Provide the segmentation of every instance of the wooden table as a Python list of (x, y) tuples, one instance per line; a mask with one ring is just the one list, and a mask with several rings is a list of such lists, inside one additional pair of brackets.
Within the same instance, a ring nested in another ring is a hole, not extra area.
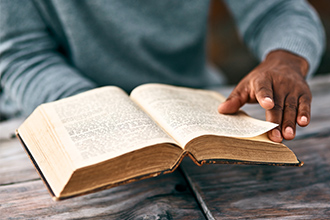
[[(45, 218), (54, 219), (79, 219), (84, 218), (107, 219), (253, 219), (330, 219), (330, 75), (315, 77), (310, 83), (313, 95), (312, 110), (312, 123), (306, 128), (297, 130), (297, 138), (286, 143), (306, 165), (302, 167), (284, 167), (233, 165), (205, 165), (199, 168), (186, 158), (177, 170), (173, 173), (117, 187), (92, 194), (58, 202), (52, 200), (18, 141), (14, 138), (9, 138), (10, 132), (19, 124), (20, 120), (0, 124), (0, 219), (12, 218), (17, 219)], [(251, 115), (258, 118), (264, 118), (263, 110), (256, 105), (251, 105), (244, 108)], [(232, 88), (222, 88), (221, 92), (228, 94)]]

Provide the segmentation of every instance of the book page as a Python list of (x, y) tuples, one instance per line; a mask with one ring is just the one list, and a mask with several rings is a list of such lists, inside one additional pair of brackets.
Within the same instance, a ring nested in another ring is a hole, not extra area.
[(217, 106), (226, 99), (216, 92), (210, 91), (191, 89), (171, 86), (158, 84), (147, 84), (136, 88), (131, 94), (131, 98), (141, 105), (154, 119), (158, 123), (179, 143), (183, 146), (188, 142), (195, 137), (203, 135), (216, 135), (234, 137), (254, 137), (264, 133), (272, 129), (277, 126), (276, 124), (255, 119), (248, 116), (242, 111), (234, 115), (224, 115), (217, 112)]
[(130, 99), (126, 93), (117, 87), (105, 87), (96, 89), (68, 98), (57, 101), (50, 104), (45, 104), (43, 107), (48, 118), (53, 126), (58, 137), (71, 159), (77, 167), (85, 166), (96, 162), (100, 162), (144, 147), (160, 143), (174, 143), (174, 141), (133, 102)]

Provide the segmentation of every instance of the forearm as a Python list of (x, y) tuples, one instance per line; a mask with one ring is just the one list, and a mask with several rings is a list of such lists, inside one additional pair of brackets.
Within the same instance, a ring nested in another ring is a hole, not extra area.
[(276, 66), (285, 65), (293, 70), (298, 73), (305, 78), (307, 77), (309, 68), (309, 64), (307, 60), (304, 58), (298, 55), (292, 53), (288, 51), (279, 49), (280, 50), (275, 50), (270, 52), (266, 57), (265, 60), (269, 61), (267, 62), (271, 62)]
[(320, 20), (314, 10), (310, 7), (306, 1), (290, 0), (285, 0), (253, 1), (249, 0), (245, 1), (230, 0), (226, 2), (232, 10), (233, 14), (238, 25), (239, 31), (243, 39), (259, 59), (262, 62), (271, 51), (280, 50), (285, 50), (304, 58), (309, 65), (308, 76), (314, 73), (317, 67), (324, 48), (325, 41), (323, 28)]
[[(13, 1), (2, 1), (1, 10), (3, 18), (1, 22), (1, 33), (0, 52), (1, 56), (0, 71), (1, 76), (0, 80), (3, 97), (13, 100), (25, 116), (32, 112), (34, 108), (43, 103), (63, 98), (94, 87), (93, 83), (80, 75), (78, 71), (70, 66), (62, 55), (57, 52), (58, 45), (47, 31), (47, 29), (35, 12), (30, 1), (24, 1), (25, 5), (21, 2), (18, 2), (24, 6), (14, 7)], [(23, 11), (30, 14), (26, 17), (23, 16)], [(18, 10), (14, 17), (13, 10)]]

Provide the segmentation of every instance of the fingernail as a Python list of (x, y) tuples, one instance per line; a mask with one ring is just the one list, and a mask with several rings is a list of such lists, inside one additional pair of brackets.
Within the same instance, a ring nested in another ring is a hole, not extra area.
[(301, 122), (307, 123), (308, 120), (306, 116), (302, 116), (301, 118)]
[(279, 138), (281, 138), (281, 134), (279, 130), (278, 129), (274, 129), (272, 133), (274, 137)]
[(273, 102), (271, 98), (267, 97), (265, 97), (264, 100), (268, 102)]
[(292, 135), (294, 135), (294, 132), (292, 128), (290, 127), (286, 127), (285, 129), (285, 133)]

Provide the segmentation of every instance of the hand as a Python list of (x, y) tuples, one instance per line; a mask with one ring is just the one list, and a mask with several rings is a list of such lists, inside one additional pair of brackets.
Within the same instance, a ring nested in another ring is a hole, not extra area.
[(307, 126), (310, 121), (310, 108), (312, 96), (309, 88), (304, 78), (307, 74), (308, 70), (308, 62), (303, 58), (283, 50), (279, 50), (269, 53), (265, 60), (241, 80), (224, 103), (220, 104), (218, 111), (225, 114), (231, 114), (236, 112), (246, 103), (254, 103), (258, 102), (266, 111), (266, 120), (280, 125), (278, 127), (268, 132), (268, 136), (272, 141), (281, 142), (283, 138), (290, 140), (295, 137), (296, 123), (301, 126)]

